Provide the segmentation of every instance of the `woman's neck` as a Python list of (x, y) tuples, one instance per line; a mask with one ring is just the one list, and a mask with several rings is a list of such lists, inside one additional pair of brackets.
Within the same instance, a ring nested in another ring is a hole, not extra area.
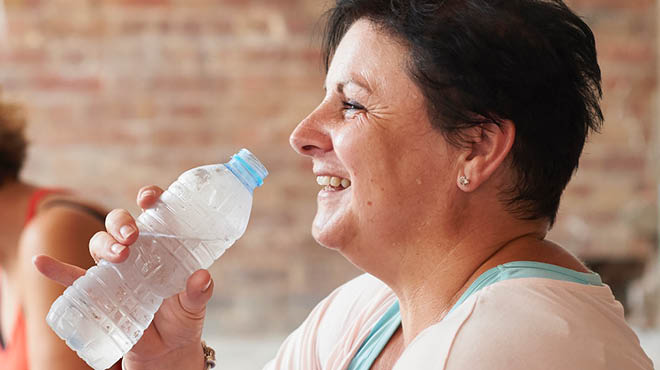
[(545, 222), (529, 223), (525, 222), (515, 227), (487, 231), (482, 227), (480, 232), (471, 232), (457, 238), (455, 242), (441, 246), (429, 244), (429, 240), (440, 240), (431, 238), (412, 247), (401, 261), (399, 268), (401, 272), (392, 281), (385, 281), (393, 290), (398, 297), (401, 310), (404, 345), (406, 346), (424, 329), (440, 321), (450, 310), (468, 288), (482, 273), (499, 264), (522, 258), (523, 253), (516, 252), (543, 242), (547, 228)]

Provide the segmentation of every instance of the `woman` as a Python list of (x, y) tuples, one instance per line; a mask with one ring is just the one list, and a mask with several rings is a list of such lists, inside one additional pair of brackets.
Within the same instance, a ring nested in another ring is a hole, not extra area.
[(104, 212), (97, 207), (74, 197), (65, 190), (42, 188), (19, 180), (19, 174), (25, 157), (26, 141), (23, 134), (25, 121), (18, 106), (0, 100), (0, 205), (0, 323), (0, 370), (50, 369), (55, 370), (88, 369), (87, 365), (70, 350), (50, 329), (44, 319), (53, 300), (63, 293), (63, 287), (41, 276), (32, 266), (32, 255), (46, 253), (67, 262), (82, 266), (91, 266), (93, 262), (83, 251), (87, 248), (89, 238), (103, 227)]
[[(329, 15), (324, 46), (326, 64), (325, 99), (290, 135), (295, 151), (312, 159), (320, 190), (312, 234), (319, 243), (338, 252), (367, 273), (341, 287), (319, 304), (297, 330), (290, 335), (266, 369), (652, 369), (652, 364), (625, 323), (621, 307), (597, 275), (559, 245), (544, 239), (557, 214), (560, 196), (575, 169), (588, 133), (601, 127), (600, 76), (592, 31), (560, 1), (518, 0), (339, 0)], [(144, 339), (124, 358), (125, 369), (205, 369), (200, 339), (204, 308), (211, 294), (209, 274), (201, 270), (192, 276), (185, 292), (166, 301)], [(113, 254), (136, 239), (121, 237), (120, 228), (136, 224), (126, 211), (113, 211), (106, 220), (107, 233), (98, 233), (89, 246), (94, 258), (121, 262), (129, 251)], [(84, 271), (40, 256), (35, 264), (49, 276), (67, 285)], [(148, 208), (162, 191), (152, 186), (140, 192), (138, 204)]]

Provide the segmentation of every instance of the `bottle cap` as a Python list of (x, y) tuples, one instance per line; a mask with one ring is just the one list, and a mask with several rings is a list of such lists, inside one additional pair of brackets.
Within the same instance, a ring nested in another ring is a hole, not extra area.
[(244, 166), (247, 170), (254, 178), (257, 184), (257, 186), (261, 186), (263, 184), (263, 180), (267, 177), (268, 173), (267, 169), (263, 165), (249, 150), (243, 148), (236, 154), (231, 158), (235, 159)]
[(268, 172), (261, 162), (249, 151), (246, 149), (241, 149), (239, 152), (232, 156), (231, 160), (224, 165), (244, 184), (251, 193), (256, 187), (262, 186), (264, 178), (268, 175)]

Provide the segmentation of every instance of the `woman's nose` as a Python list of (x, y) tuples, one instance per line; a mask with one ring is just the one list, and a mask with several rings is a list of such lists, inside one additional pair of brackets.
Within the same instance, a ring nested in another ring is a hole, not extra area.
[(302, 155), (311, 156), (322, 154), (331, 150), (333, 146), (331, 138), (329, 134), (325, 129), (317, 110), (301, 121), (291, 134), (290, 137), (290, 144), (296, 152)]

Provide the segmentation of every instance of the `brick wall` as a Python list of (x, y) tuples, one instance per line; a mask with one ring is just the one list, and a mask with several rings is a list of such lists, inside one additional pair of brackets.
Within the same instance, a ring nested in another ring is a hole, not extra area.
[[(322, 99), (322, 73), (317, 46), (310, 36), (326, 1), (298, 0), (261, 1), (213, 0), (107, 0), (103, 1), (5, 0), (9, 27), (8, 38), (0, 55), (0, 83), (5, 95), (23, 101), (29, 109), (31, 150), (24, 177), (37, 183), (69, 186), (107, 205), (137, 211), (133, 198), (140, 185), (154, 183), (165, 187), (183, 170), (204, 163), (223, 160), (244, 145), (260, 155), (271, 172), (267, 185), (258, 190), (249, 232), (212, 268), (217, 285), (209, 322), (225, 335), (288, 331), (299, 323), (315, 302), (358, 271), (337, 255), (317, 246), (309, 234), (317, 188), (309, 163), (297, 157), (288, 146), (288, 132)], [(596, 34), (604, 78), (606, 123), (603, 135), (595, 136), (587, 147), (580, 171), (568, 189), (553, 237), (583, 256), (648, 256), (655, 234), (655, 173), (653, 152), (655, 75), (655, 3), (651, 1), (575, 0), (571, 2), (584, 15)]]
[(656, 68), (656, 23), (655, 2), (648, 0), (623, 1), (583, 0), (574, 0), (569, 2), (585, 19), (594, 31), (603, 79), (603, 110), (606, 118), (602, 134), (593, 137), (585, 149), (579, 170), (563, 199), (559, 220), (554, 235), (583, 256), (617, 255), (621, 257), (635, 255), (646, 256), (655, 236), (656, 225), (655, 221), (657, 170), (654, 160), (657, 156), (654, 136), (656, 129), (655, 110)]

